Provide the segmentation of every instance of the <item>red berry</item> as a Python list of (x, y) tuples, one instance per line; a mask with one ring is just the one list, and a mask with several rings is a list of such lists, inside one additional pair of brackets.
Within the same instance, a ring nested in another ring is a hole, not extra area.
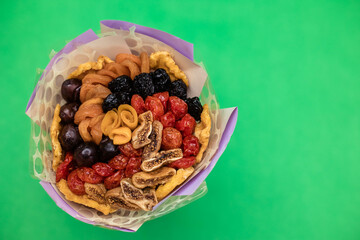
[(114, 173), (114, 169), (109, 165), (105, 163), (99, 162), (95, 164), (92, 167), (98, 175), (103, 176), (101, 177), (106, 177), (110, 176)]
[(72, 166), (73, 154), (69, 152), (67, 152), (64, 161), (59, 165), (56, 171), (56, 182), (60, 181), (62, 179), (66, 179), (69, 173), (69, 171)]
[(136, 111), (138, 115), (146, 111), (145, 106), (145, 104), (143, 98), (139, 95), (136, 94), (132, 96), (131, 101), (131, 105)]
[(187, 113), (188, 109), (188, 107), (186, 103), (181, 99), (175, 96), (170, 96), (168, 102), (168, 110), (172, 112), (175, 116), (176, 120), (180, 119), (181, 118)]
[(126, 167), (125, 173), (125, 177), (128, 178), (133, 177), (131, 176), (137, 172), (141, 171), (140, 166), (142, 162), (142, 161), (141, 157), (131, 157)]
[(120, 154), (111, 159), (108, 164), (111, 168), (119, 170), (125, 169), (128, 163), (129, 159), (129, 158), (124, 155)]
[(199, 145), (199, 141), (197, 137), (192, 135), (189, 135), (183, 139), (183, 156), (186, 157), (191, 156), (195, 156), (198, 154), (200, 146)]
[(119, 149), (125, 156), (130, 157), (138, 157), (142, 156), (142, 148), (138, 149), (134, 149), (131, 143), (130, 142), (123, 145), (121, 145), (120, 144)]
[(184, 169), (190, 167), (195, 164), (196, 158), (194, 157), (184, 157), (184, 158), (177, 160), (169, 164), (168, 167), (170, 167), (178, 169), (182, 168)]
[(183, 137), (185, 137), (193, 134), (195, 127), (196, 123), (195, 119), (189, 114), (186, 114), (182, 119), (176, 122), (175, 127), (178, 130), (182, 132)]
[(164, 128), (169, 127), (175, 127), (175, 115), (173, 113), (169, 111), (170, 112), (168, 112), (162, 116), (161, 115), (160, 120)]
[(169, 92), (159, 92), (161, 93), (157, 93), (152, 96), (155, 97), (159, 99), (163, 105), (165, 112), (167, 109), (167, 104), (169, 97)]
[(162, 134), (162, 141), (161, 145), (162, 149), (163, 149), (167, 150), (181, 147), (182, 143), (182, 136), (180, 132), (174, 128), (170, 127), (166, 127), (168, 128), (164, 128)]
[(93, 184), (97, 184), (102, 182), (103, 181), (103, 177), (102, 177), (96, 173), (96, 172), (94, 169), (86, 167), (82, 167), (78, 169), (77, 170), (77, 174), (80, 179), (85, 182)]
[(159, 120), (162, 115), (164, 115), (164, 109), (163, 105), (159, 99), (159, 98), (154, 97), (152, 96), (148, 96), (145, 101), (145, 107), (146, 109), (151, 111), (153, 115), (154, 120)]
[(68, 186), (71, 191), (72, 192), (77, 195), (81, 195), (85, 194), (85, 190), (84, 181), (83, 181), (79, 178), (77, 173), (78, 169), (76, 169), (69, 174), (67, 178), (67, 182)]
[(105, 178), (104, 182), (105, 188), (109, 190), (117, 187), (120, 186), (120, 182), (124, 176), (124, 170), (119, 170), (114, 174), (106, 178)]

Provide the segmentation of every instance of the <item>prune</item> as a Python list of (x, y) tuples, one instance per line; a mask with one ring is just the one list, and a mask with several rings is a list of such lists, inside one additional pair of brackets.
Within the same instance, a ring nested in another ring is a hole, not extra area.
[(114, 145), (112, 140), (110, 138), (106, 137), (104, 137), (101, 141), (99, 145), (99, 147), (101, 154), (101, 161), (105, 162), (112, 158), (118, 154), (119, 154), (118, 146)]
[(169, 93), (167, 92), (160, 92), (153, 95), (153, 97), (155, 97), (159, 99), (163, 105), (164, 107), (164, 111), (168, 110), (167, 109), (167, 104), (169, 97)]
[(60, 133), (59, 138), (62, 148), (66, 151), (71, 151), (76, 147), (82, 142), (82, 139), (79, 133), (78, 127), (73, 124), (70, 123), (70, 124), (65, 125), (62, 129)]
[(176, 129), (171, 127), (166, 127), (168, 128), (164, 128), (162, 134), (162, 141), (161, 145), (162, 149), (168, 150), (170, 149), (179, 148), (182, 144), (182, 136), (180, 132)]
[(130, 158), (131, 157), (138, 157), (142, 156), (143, 150), (142, 148), (138, 149), (135, 149), (130, 142), (119, 146), (119, 151), (120, 149), (121, 153)]
[(176, 96), (184, 100), (187, 98), (187, 87), (185, 83), (181, 80), (177, 80), (171, 83), (171, 88), (169, 92), (170, 96)]
[(161, 115), (160, 120), (164, 128), (169, 127), (175, 127), (175, 115), (173, 113), (169, 111), (170, 112), (168, 112), (162, 116)]
[(153, 116), (154, 120), (159, 120), (160, 118), (164, 113), (164, 109), (163, 105), (159, 99), (159, 98), (154, 97), (152, 96), (148, 96), (145, 101), (145, 107), (146, 109), (151, 111)]
[(144, 101), (140, 95), (134, 94), (131, 99), (131, 105), (136, 111), (139, 116), (140, 114), (145, 112), (146, 110)]
[(148, 73), (141, 73), (134, 78), (133, 89), (134, 87), (134, 93), (138, 94), (144, 99), (148, 96), (150, 96), (154, 94), (154, 86), (151, 75)]
[(104, 182), (105, 188), (109, 190), (115, 188), (119, 186), (120, 184), (121, 179), (124, 177), (124, 170), (119, 170), (114, 174), (104, 179)]
[(187, 103), (188, 107), (188, 112), (191, 116), (195, 118), (196, 121), (200, 121), (201, 117), (201, 114), (203, 110), (203, 108), (200, 101), (198, 97), (194, 97), (192, 98), (188, 98), (184, 101)]
[(181, 118), (187, 113), (188, 109), (188, 107), (186, 103), (181, 99), (175, 96), (171, 96), (170, 98), (169, 96), (168, 107), (168, 111), (171, 111), (175, 116), (176, 120), (180, 119)]
[(181, 132), (184, 138), (185, 137), (193, 134), (195, 128), (196, 122), (194, 118), (189, 114), (187, 113), (183, 118), (175, 123), (175, 128)]
[(128, 178), (133, 177), (131, 176), (137, 172), (141, 171), (140, 167), (142, 162), (142, 161), (141, 157), (132, 157), (130, 158), (125, 170), (125, 177)]
[(74, 159), (79, 167), (90, 167), (95, 163), (99, 161), (99, 152), (98, 148), (96, 144), (92, 142), (85, 142), (77, 147), (74, 152)]
[(123, 75), (118, 77), (113, 80), (108, 84), (108, 88), (110, 89), (112, 93), (121, 92), (127, 93), (130, 94), (133, 92), (133, 82), (129, 76)]
[(183, 168), (184, 169), (190, 167), (195, 164), (196, 158), (192, 156), (193, 157), (185, 157), (175, 161), (169, 164), (168, 167), (174, 168), (177, 169)]
[(155, 89), (155, 92), (158, 92), (169, 91), (171, 87), (171, 81), (169, 76), (164, 69), (160, 68), (158, 69), (157, 69), (152, 73), (152, 77)]
[(67, 152), (64, 160), (58, 167), (56, 170), (56, 182), (60, 181), (62, 179), (66, 179), (69, 173), (69, 169), (71, 165), (70, 165), (73, 159), (73, 154), (69, 152)]
[(186, 157), (191, 156), (195, 156), (198, 154), (199, 150), (199, 141), (197, 137), (192, 135), (189, 135), (183, 139), (183, 156)]
[(60, 112), (59, 115), (61, 119), (62, 123), (73, 123), (75, 114), (77, 112), (80, 105), (79, 103), (69, 103), (64, 105), (60, 108)]
[(119, 170), (125, 169), (127, 165), (128, 164), (129, 158), (124, 155), (120, 154), (110, 160), (109, 163), (108, 163), (111, 168)]
[(61, 89), (61, 93), (63, 98), (68, 102), (79, 102), (79, 96), (82, 83), (81, 80), (73, 78), (72, 79), (68, 79), (63, 82)]
[(107, 177), (113, 175), (114, 173), (114, 169), (106, 163), (98, 162), (92, 166), (92, 170), (93, 168), (97, 174), (103, 177)]
[(130, 104), (130, 95), (127, 93), (117, 92), (119, 93), (113, 93), (108, 95), (104, 100), (102, 106), (104, 112), (107, 112), (115, 108), (117, 108), (122, 104)]
[(97, 172), (93, 169), (88, 167), (82, 167), (78, 169), (77, 170), (77, 174), (80, 179), (85, 182), (93, 184), (97, 184), (102, 182), (103, 181), (103, 177), (102, 177), (96, 173)]
[(72, 192), (77, 195), (83, 195), (85, 194), (85, 190), (84, 181), (83, 181), (78, 177), (77, 173), (78, 169), (76, 169), (70, 173), (67, 178), (67, 182), (68, 186), (71, 191)]

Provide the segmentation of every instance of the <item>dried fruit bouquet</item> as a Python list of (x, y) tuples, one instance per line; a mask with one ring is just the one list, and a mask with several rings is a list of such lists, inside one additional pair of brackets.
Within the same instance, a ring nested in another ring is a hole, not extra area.
[[(34, 136), (39, 127), (40, 134), (34, 137), (35, 143), (39, 146), (32, 155), (35, 176), (42, 180), (41, 184), (58, 205), (71, 215), (83, 221), (122, 230), (136, 231), (143, 222), (165, 214), (202, 196), (206, 191), (205, 179), (226, 146), (236, 122), (236, 109), (218, 109), (218, 105), (205, 70), (192, 61), (192, 45), (161, 31), (119, 21), (102, 21), (102, 34), (100, 38), (89, 30), (72, 41), (60, 52), (55, 55), (41, 76), (27, 109), (27, 113), (33, 120)], [(231, 131), (223, 136), (223, 131)]]

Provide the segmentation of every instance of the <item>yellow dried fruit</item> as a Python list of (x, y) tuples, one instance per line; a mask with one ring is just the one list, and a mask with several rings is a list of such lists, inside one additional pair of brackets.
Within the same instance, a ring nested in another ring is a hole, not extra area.
[(197, 124), (195, 128), (194, 135), (198, 138), (201, 145), (199, 152), (196, 157), (196, 163), (198, 163), (202, 160), (203, 154), (206, 149), (208, 145), (209, 141), (211, 126), (211, 120), (209, 112), (208, 104), (204, 104), (202, 113), (201, 114), (201, 122)]
[(75, 78), (86, 72), (90, 70), (98, 70), (103, 69), (103, 68), (106, 63), (109, 63), (114, 62), (111, 59), (105, 56), (99, 56), (97, 62), (90, 62), (84, 63), (79, 65), (78, 68), (69, 75), (68, 78)]
[(126, 127), (121, 127), (114, 129), (110, 132), (109, 137), (111, 139), (112, 139), (114, 144), (117, 145), (121, 145), (129, 142), (131, 139), (132, 134), (130, 128)]
[(123, 125), (128, 127), (132, 130), (134, 130), (138, 125), (138, 116), (136, 111), (131, 105), (125, 104), (123, 104), (118, 107), (118, 115)]
[(61, 119), (59, 115), (60, 111), (60, 106), (61, 105), (57, 104), (54, 113), (54, 115), (50, 130), (51, 141), (52, 145), (53, 157), (52, 167), (55, 172), (56, 170), (59, 165), (63, 160), (63, 154), (60, 142), (59, 143), (58, 137), (61, 130), (61, 124), (60, 126)]
[(164, 198), (179, 185), (183, 183), (194, 171), (194, 168), (192, 167), (188, 167), (190, 168), (182, 169), (178, 169), (175, 176), (172, 177), (168, 182), (163, 185), (161, 185), (157, 188), (156, 193), (155, 193), (158, 200), (159, 201), (163, 199)]
[(108, 136), (113, 128), (114, 129), (115, 129), (121, 126), (121, 120), (118, 116), (118, 114), (116, 110), (111, 110), (106, 113), (105, 116), (102, 121), (101, 126), (101, 131), (102, 131), (104, 135)]
[(176, 81), (174, 80), (180, 79), (187, 85), (185, 86), (189, 86), (189, 82), (187, 77), (183, 71), (177, 66), (174, 60), (171, 56), (169, 52), (163, 51), (157, 51), (159, 52), (155, 52), (150, 55), (150, 68), (154, 69), (157, 68), (162, 68), (167, 72), (170, 77), (171, 81)]

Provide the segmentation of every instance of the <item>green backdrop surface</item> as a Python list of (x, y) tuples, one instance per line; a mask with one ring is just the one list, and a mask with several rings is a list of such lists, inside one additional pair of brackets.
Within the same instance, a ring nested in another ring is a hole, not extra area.
[[(360, 239), (360, 122), (360, 1), (196, 1), (184, 0), (179, 1), (0, 1), (1, 118), (0, 203), (0, 239), (88, 239), (295, 239)], [(194, 43), (196, 59), (204, 62), (214, 85), (221, 107), (239, 106), (238, 123), (231, 141), (215, 168), (207, 179), (209, 191), (204, 197), (170, 214), (146, 223), (135, 233), (126, 233), (99, 228), (77, 221), (58, 208), (41, 187), (29, 174), (28, 153), (30, 122), (24, 111), (34, 86), (35, 69), (46, 67), (51, 49), (60, 50), (64, 43), (90, 28), (98, 30), (100, 20), (115, 19), (128, 21), (162, 30)]]

